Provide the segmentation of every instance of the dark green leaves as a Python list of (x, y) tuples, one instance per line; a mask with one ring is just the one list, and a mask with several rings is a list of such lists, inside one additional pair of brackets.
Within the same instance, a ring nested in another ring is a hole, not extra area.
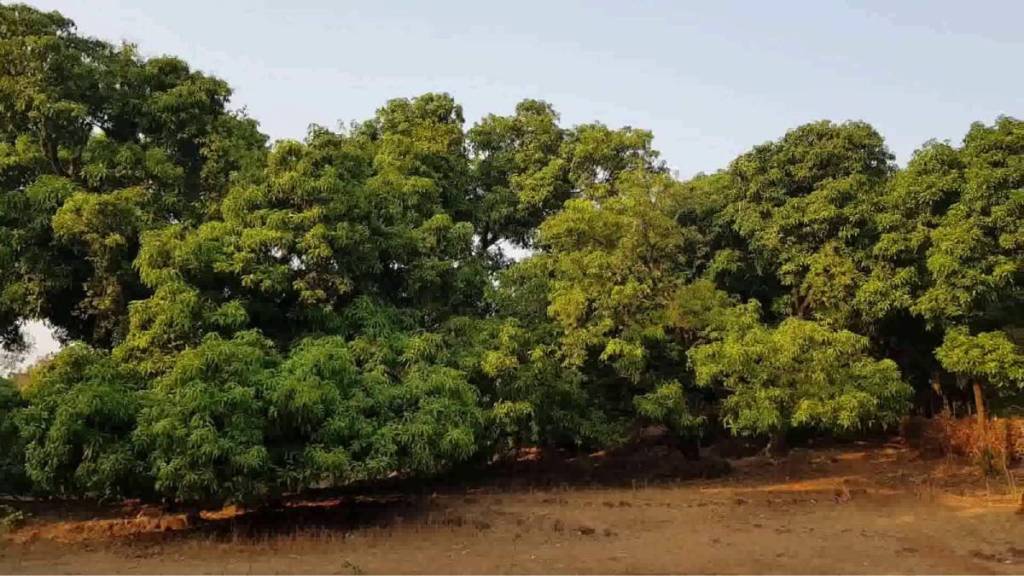
[(139, 409), (141, 384), (112, 360), (108, 353), (75, 343), (33, 370), (23, 391), (28, 406), (16, 414), (18, 430), (25, 445), (25, 468), (35, 488), (44, 492), (70, 496), (83, 495), (97, 497), (123, 496), (146, 489), (141, 468), (131, 439)]
[(681, 182), (670, 176), (647, 130), (590, 123), (567, 128), (545, 101), (523, 100), (509, 116), (489, 115), (467, 128), (461, 106), (447, 93), (389, 100), (370, 118), (333, 131), (313, 125), (304, 140), (268, 143), (255, 121), (229, 108), (230, 87), (172, 57), (143, 58), (137, 49), (83, 37), (59, 14), (0, 5), (0, 342), (18, 351), (25, 320), (46, 320), (70, 346), (33, 371), (24, 390), (0, 382), (0, 485), (24, 482), (41, 494), (156, 497), (192, 503), (257, 502), (289, 491), (443, 472), (459, 463), (531, 444), (579, 449), (608, 448), (651, 423), (690, 439), (723, 424), (735, 433), (776, 436), (793, 427), (832, 431), (891, 425), (907, 408), (910, 386), (941, 382), (944, 371), (1010, 391), (1024, 379), (1019, 348), (1024, 252), (1024, 128), (1014, 118), (973, 126), (962, 145), (929, 143), (900, 171), (877, 131), (863, 122), (806, 124), (741, 155), (724, 171)]

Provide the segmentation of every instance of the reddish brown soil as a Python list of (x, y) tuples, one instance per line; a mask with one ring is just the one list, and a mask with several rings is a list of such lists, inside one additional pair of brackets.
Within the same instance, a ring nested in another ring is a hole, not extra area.
[(189, 527), (182, 516), (162, 515), (153, 509), (25, 506), (31, 517), (26, 525), (0, 538), (0, 573), (295, 573), (682, 573), (1024, 573), (1024, 519), (1005, 479), (984, 479), (970, 467), (945, 460), (925, 460), (898, 444), (797, 451), (779, 463), (756, 457), (735, 461), (733, 473), (722, 478), (652, 483), (622, 477), (615, 488), (605, 484), (561, 486), (548, 477), (541, 488), (490, 482), (416, 497), (385, 496), (292, 502), (284, 509), (251, 513), (230, 509), (206, 515), (201, 524)]

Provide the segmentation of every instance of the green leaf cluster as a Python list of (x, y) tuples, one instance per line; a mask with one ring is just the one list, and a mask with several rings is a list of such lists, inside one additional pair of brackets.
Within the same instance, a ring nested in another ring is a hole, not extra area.
[(1009, 117), (971, 127), (962, 145), (928, 142), (905, 167), (897, 167), (881, 135), (865, 122), (812, 122), (743, 153), (723, 170), (681, 181), (671, 175), (646, 130), (593, 123), (565, 127), (550, 103), (526, 99), (508, 115), (489, 114), (468, 127), (461, 106), (447, 93), (389, 100), (369, 118), (334, 129), (313, 125), (304, 139), (269, 142), (253, 119), (230, 107), (230, 87), (172, 57), (143, 58), (137, 48), (84, 37), (65, 17), (20, 5), (0, 6), (0, 327), (0, 347), (23, 350), (25, 321), (45, 321), (67, 346), (31, 371), (19, 386), (0, 380), (0, 490), (95, 497), (137, 496), (200, 504), (260, 501), (290, 492), (398, 477), (441, 474), (463, 462), (488, 459), (528, 445), (587, 450), (615, 446), (653, 424), (691, 443), (722, 432), (778, 438), (794, 428), (825, 434), (890, 426), (924, 394), (955, 394), (959, 385), (1012, 398), (1024, 382), (1021, 321), (1024, 278), (1024, 122)]

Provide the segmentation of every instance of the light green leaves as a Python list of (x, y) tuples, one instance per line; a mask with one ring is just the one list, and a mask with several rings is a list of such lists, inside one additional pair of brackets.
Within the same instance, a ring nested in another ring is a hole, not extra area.
[(936, 356), (946, 370), (970, 378), (980, 378), (1000, 389), (1024, 389), (1024, 356), (1019, 347), (1010, 340), (1006, 333), (998, 331), (984, 332), (972, 335), (964, 327), (955, 327), (947, 332), (941, 346), (936, 349)]
[(177, 356), (170, 371), (156, 381), (146, 395), (135, 439), (144, 454), (157, 491), (180, 501), (205, 503), (244, 502), (268, 494), (272, 483), (270, 455), (264, 442), (266, 415), (262, 399), (272, 367), (279, 361), (271, 343), (254, 332), (243, 332), (229, 340), (215, 335), (208, 336), (197, 347), (188, 349)]
[(890, 360), (876, 360), (867, 355), (868, 343), (866, 338), (847, 331), (835, 331), (817, 323), (788, 318), (776, 328), (763, 327), (731, 333), (720, 340), (693, 348), (690, 353), (697, 383), (702, 386), (720, 386), (729, 392), (721, 406), (726, 424), (736, 432), (744, 434), (765, 434), (798, 426), (840, 431), (860, 428), (870, 425), (888, 425), (896, 421), (906, 408), (912, 390), (901, 379), (897, 366)]

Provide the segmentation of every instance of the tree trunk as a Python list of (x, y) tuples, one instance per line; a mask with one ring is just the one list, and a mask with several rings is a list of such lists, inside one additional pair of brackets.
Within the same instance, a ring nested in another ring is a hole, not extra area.
[(984, 394), (980, 381), (974, 380), (972, 384), (977, 418), (979, 431), (983, 431), (987, 421), (987, 413)]
[(678, 447), (686, 459), (692, 461), (696, 461), (700, 460), (700, 441), (699, 437), (693, 437), (689, 436), (682, 439), (681, 440)]
[(186, 527), (192, 529), (200, 525), (203, 521), (199, 509), (195, 507), (191, 507), (187, 509), (185, 514), (186, 518)]
[(931, 377), (931, 386), (933, 391), (940, 398), (941, 408), (942, 412), (948, 415), (951, 415), (951, 411), (949, 398), (943, 392), (941, 384), (941, 373), (937, 370), (933, 370)]
[(770, 437), (769, 441), (764, 450), (765, 455), (773, 457), (785, 456), (788, 452), (788, 446), (786, 440), (786, 429), (781, 429), (773, 432)]

